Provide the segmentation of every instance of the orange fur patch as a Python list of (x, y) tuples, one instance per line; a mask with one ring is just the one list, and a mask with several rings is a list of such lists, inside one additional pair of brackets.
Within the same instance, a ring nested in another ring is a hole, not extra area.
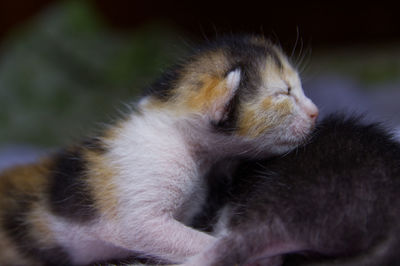
[(272, 97), (271, 99), (271, 95), (270, 97), (266, 97), (261, 103), (261, 108), (265, 110), (270, 110), (268, 109), (272, 108), (273, 102)]
[(241, 114), (239, 121), (238, 135), (243, 136), (245, 136), (249, 134), (249, 132), (254, 124), (255, 120), (255, 111), (253, 110), (248, 110), (248, 111)]
[[(39, 199), (44, 197), (44, 191), (47, 184), (47, 176), (49, 172), (50, 160), (44, 160), (35, 164), (17, 166), (4, 171), (0, 176), (0, 213), (1, 211), (0, 217), (4, 217), (3, 213), (19, 208), (20, 201), (25, 198), (26, 195), (32, 196)], [(4, 232), (0, 231), (0, 265), (40, 265), (39, 263), (28, 259), (23, 256), (15, 245), (13, 241), (9, 240)], [(36, 203), (30, 210), (35, 214), (32, 216), (28, 215), (25, 222), (32, 224), (34, 229), (30, 231), (35, 240), (47, 242), (51, 246), (50, 240), (52, 237), (47, 225), (43, 218), (44, 213), (45, 211), (43, 205), (39, 209)]]
[(91, 151), (85, 151), (84, 156), (88, 163), (88, 170), (87, 174), (88, 176), (87, 180), (88, 184), (91, 188), (96, 206), (95, 207), (99, 209), (101, 213), (105, 214), (107, 218), (111, 219), (116, 216), (117, 212), (117, 205), (116, 190), (113, 184), (113, 177), (115, 174), (113, 170), (107, 164), (103, 156), (95, 152)]
[(279, 115), (283, 116), (288, 114), (292, 112), (292, 106), (289, 100), (283, 100), (285, 101), (281, 101), (277, 103), (276, 102), (275, 108), (279, 114)]
[(150, 98), (149, 100), (143, 107), (146, 109), (152, 110), (153, 109), (166, 109), (164, 108), (168, 107), (168, 103), (162, 101), (153, 97), (154, 98)]
[(285, 100), (277, 102), (275, 102), (273, 96), (269, 96), (262, 100), (259, 104), (255, 103), (250, 104), (246, 107), (244, 107), (241, 114), (239, 118), (239, 125), (238, 134), (241, 136), (247, 136), (251, 138), (255, 138), (260, 136), (272, 127), (276, 126), (284, 116), (288, 115), (292, 110), (292, 106), (289, 100)]
[(143, 105), (144, 109), (155, 109), (171, 111), (177, 115), (184, 115), (192, 111), (205, 113), (212, 108), (214, 104), (218, 104), (216, 100), (221, 99), (222, 101), (227, 98), (220, 98), (226, 95), (227, 91), (226, 83), (223, 77), (229, 65), (228, 60), (222, 50), (205, 52), (194, 61), (185, 66), (179, 74), (180, 78), (176, 82), (174, 88), (171, 88), (171, 98), (166, 101), (162, 101), (154, 97), (149, 97), (148, 101)]
[(244, 111), (239, 120), (239, 125), (238, 134), (241, 136), (246, 136), (251, 138), (255, 138), (259, 136), (264, 132), (266, 132), (271, 125), (268, 121), (263, 121), (265, 118), (257, 114), (257, 110), (253, 108)]
[(0, 232), (0, 265), (24, 265), (37, 266), (41, 265), (39, 262), (27, 259), (22, 255), (17, 247), (6, 237), (4, 233)]
[(0, 201), (1, 203), (10, 196), (12, 191), (31, 195), (41, 195), (44, 188), (47, 183), (47, 179), (46, 177), (49, 171), (50, 161), (51, 160), (47, 160), (34, 164), (19, 166), (6, 170), (0, 176)]
[(210, 109), (212, 105), (218, 102), (218, 100), (222, 100), (226, 98), (227, 90), (226, 83), (223, 79), (216, 77), (208, 77), (208, 76), (201, 79), (203, 86), (196, 90), (192, 90), (188, 98), (187, 103), (190, 109), (203, 112)]
[(33, 206), (32, 209), (27, 218), (27, 222), (32, 226), (32, 230), (30, 231), (30, 235), (37, 241), (41, 243), (45, 247), (53, 247), (56, 241), (48, 225), (49, 224), (45, 217), (45, 214), (47, 211), (44, 206), (44, 204), (38, 203)]

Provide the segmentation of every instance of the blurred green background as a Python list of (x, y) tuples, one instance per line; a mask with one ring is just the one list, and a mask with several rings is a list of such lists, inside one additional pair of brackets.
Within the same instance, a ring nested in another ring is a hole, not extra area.
[[(138, 9), (126, 10), (119, 8), (119, 13), (108, 12), (120, 24), (116, 26), (108, 21), (98, 7), (99, 1), (49, 1), (30, 16), (3, 33), (0, 45), (0, 146), (6, 144), (27, 144), (45, 147), (65, 145), (111, 120), (140, 94), (141, 89), (148, 85), (169, 65), (186, 51), (191, 44), (217, 35), (220, 27), (222, 32), (231, 23), (234, 31), (259, 32), (274, 36), (274, 30), (262, 29), (261, 20), (254, 20), (242, 27), (236, 27), (246, 16), (230, 18), (225, 21), (222, 12), (206, 17), (214, 12), (202, 6), (196, 15), (202, 19), (197, 25), (196, 16), (192, 18), (190, 12), (174, 2), (162, 12), (163, 5), (154, 11), (150, 2), (145, 10)], [(305, 67), (303, 75), (305, 85), (310, 80), (323, 76), (348, 77), (365, 90), (376, 90), (388, 84), (400, 84), (400, 52), (397, 31), (392, 32), (390, 27), (364, 29), (368, 37), (357, 31), (361, 26), (352, 30), (351, 25), (342, 25), (338, 32), (328, 19), (319, 26), (323, 28), (320, 33), (310, 18), (304, 22), (305, 34), (295, 18), (303, 18), (299, 15), (285, 24), (272, 18), (278, 28), (282, 23), (283, 35), (277, 37), (289, 54), (293, 51), (293, 60)], [(171, 9), (180, 15), (178, 23), (168, 20), (168, 13)], [(141, 20), (133, 27), (119, 27), (137, 20)], [(149, 19), (141, 17), (142, 13), (157, 14)], [(7, 5), (0, 6), (3, 15), (8, 12)], [(103, 9), (112, 4), (103, 1)], [(117, 7), (122, 2), (113, 1)], [(214, 19), (225, 23), (214, 23)], [(197, 34), (192, 32), (197, 26)], [(293, 14), (295, 7), (288, 12)], [(383, 20), (387, 25), (392, 22)], [(204, 20), (208, 26), (203, 26)]]
[(43, 146), (61, 145), (96, 127), (97, 122), (108, 122), (119, 109), (123, 111), (124, 105), (134, 100), (142, 88), (146, 86), (183, 50), (182, 39), (173, 27), (155, 22), (143, 26), (133, 32), (116, 32), (108, 27), (89, 2), (83, 1), (68, 1), (51, 6), (7, 36), (1, 48), (0, 57), (0, 143), (28, 143)]

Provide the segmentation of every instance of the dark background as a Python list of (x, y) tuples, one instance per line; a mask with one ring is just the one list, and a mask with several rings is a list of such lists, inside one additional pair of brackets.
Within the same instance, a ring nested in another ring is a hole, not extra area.
[[(190, 35), (202, 38), (206, 36), (211, 37), (217, 34), (236, 32), (263, 32), (269, 35), (275, 34), (283, 45), (292, 45), (296, 38), (297, 28), (306, 42), (311, 42), (313, 47), (328, 46), (340, 46), (358, 43), (370, 44), (397, 42), (400, 38), (400, 21), (398, 9), (395, 5), (380, 1), (369, 2), (365, 1), (264, 1), (244, 1), (236, 3), (232, 1), (123, 1), (94, 0), (93, 2), (100, 13), (110, 26), (119, 29), (134, 29), (150, 21), (162, 19), (172, 23)], [(52, 0), (21, 0), (9, 1), (1, 0), (0, 5), (0, 40), (10, 29), (17, 26), (36, 14), (42, 9), (58, 1)]]

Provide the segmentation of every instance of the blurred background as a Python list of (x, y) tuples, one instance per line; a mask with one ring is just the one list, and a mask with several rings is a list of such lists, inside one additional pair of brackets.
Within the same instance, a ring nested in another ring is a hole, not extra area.
[(66, 145), (110, 121), (147, 86), (169, 65), (188, 51), (192, 45), (224, 34), (241, 33), (256, 33), (268, 36), (281, 45), (301, 71), (305, 91), (320, 108), (322, 116), (337, 110), (367, 114), (367, 119), (383, 121), (395, 131), (400, 129), (400, 25), (396, 7), (381, 1), (377, 3), (365, 1), (361, 4), (348, 1), (299, 1), (295, 3), (279, 1), (252, 2), (214, 1), (140, 1), (74, 0), (68, 1), (46, 0), (0, 0), (0, 169), (14, 163), (32, 160), (45, 151)]

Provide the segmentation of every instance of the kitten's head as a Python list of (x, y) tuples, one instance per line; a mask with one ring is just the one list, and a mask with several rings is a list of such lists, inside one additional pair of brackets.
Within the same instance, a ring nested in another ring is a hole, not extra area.
[(301, 143), (306, 137), (314, 126), (318, 113), (318, 108), (304, 94), (299, 76), (279, 47), (275, 46), (269, 41), (261, 37), (245, 36), (238, 36), (219, 39), (200, 48), (190, 57), (172, 71), (166, 73), (162, 79), (153, 86), (153, 92), (146, 103), (156, 107), (168, 108), (181, 115), (194, 114), (200, 114), (209, 122), (211, 130), (232, 138), (236, 141), (246, 143), (260, 150), (267, 149), (271, 152), (281, 153), (287, 151)]

